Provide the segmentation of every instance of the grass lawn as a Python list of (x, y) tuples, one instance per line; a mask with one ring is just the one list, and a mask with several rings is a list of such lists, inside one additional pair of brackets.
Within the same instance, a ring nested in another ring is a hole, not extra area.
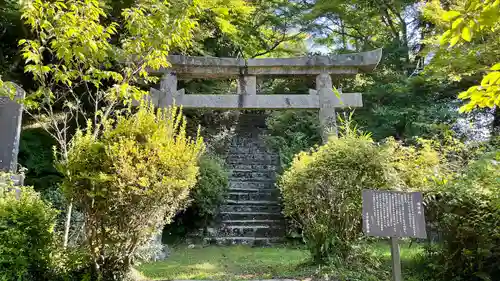
[[(258, 279), (287, 278), (299, 279), (314, 276), (318, 271), (318, 266), (311, 265), (308, 251), (300, 248), (286, 247), (256, 248), (245, 246), (238, 246), (222, 247), (210, 246), (199, 248), (189, 249), (185, 246), (179, 246), (171, 249), (171, 256), (164, 261), (143, 264), (135, 268), (147, 278), (153, 280), (239, 280)], [(371, 243), (367, 246), (373, 254), (380, 257), (384, 262), (383, 270), (390, 272), (390, 248), (388, 242)], [(401, 248), (403, 264), (411, 264), (412, 260), (421, 252), (422, 248), (415, 244), (411, 248), (405, 243)], [(407, 278), (406, 280), (420, 280)], [(321, 271), (325, 270), (324, 266)]]
[(239, 246), (221, 247), (211, 246), (200, 248), (189, 249), (185, 246), (171, 249), (171, 255), (167, 260), (163, 261), (140, 265), (137, 269), (146, 277), (155, 280), (184, 280), (188, 279), (223, 280), (264, 279), (277, 278), (306, 277), (314, 274), (314, 267), (304, 265), (309, 261), (309, 254), (306, 250), (282, 247), (262, 248), (256, 248), (245, 246)]

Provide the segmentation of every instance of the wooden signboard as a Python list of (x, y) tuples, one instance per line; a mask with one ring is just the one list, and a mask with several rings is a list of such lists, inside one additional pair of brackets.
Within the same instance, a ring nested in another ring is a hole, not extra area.
[(362, 195), (363, 197), (363, 230), (365, 234), (369, 236), (388, 237), (404, 237), (427, 238), (423, 208), (422, 203), (423, 199), (421, 193), (415, 192), (409, 193), (405, 192), (387, 191), (364, 190)]
[(427, 238), (422, 194), (418, 192), (404, 192), (390, 191), (364, 190), (362, 193), (363, 231), (367, 236), (386, 237), (391, 237), (391, 251), (393, 266), (393, 281), (402, 281), (399, 247), (398, 239), (402, 237)]

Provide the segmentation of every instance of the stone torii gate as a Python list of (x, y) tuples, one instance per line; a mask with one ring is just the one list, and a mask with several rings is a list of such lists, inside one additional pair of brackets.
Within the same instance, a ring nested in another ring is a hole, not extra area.
[[(180, 105), (186, 108), (239, 109), (319, 109), (320, 122), (323, 132), (323, 138), (326, 139), (327, 129), (333, 129), (337, 134), (335, 108), (362, 107), (362, 93), (342, 93), (340, 96), (334, 92), (332, 82), (331, 75), (352, 75), (362, 72), (371, 72), (378, 64), (382, 55), (382, 49), (359, 53), (328, 56), (315, 56), (291, 58), (268, 58), (248, 59), (208, 57), (195, 57), (175, 55), (169, 56), (170, 68), (158, 70), (163, 75), (160, 85), (160, 90), (151, 88), (151, 97), (153, 104), (159, 107), (167, 107), (173, 104)], [(258, 95), (257, 90), (257, 76), (279, 77), (302, 76), (316, 76), (316, 89), (310, 89), (308, 95)], [(238, 94), (230, 95), (219, 95), (185, 94), (184, 89), (178, 89), (177, 83), (178, 79), (190, 79), (192, 78), (215, 79), (238, 78)]]

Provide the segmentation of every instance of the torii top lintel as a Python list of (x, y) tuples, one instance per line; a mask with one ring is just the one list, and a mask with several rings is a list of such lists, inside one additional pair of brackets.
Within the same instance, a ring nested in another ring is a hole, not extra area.
[(290, 58), (261, 58), (251, 59), (233, 58), (205, 57), (174, 55), (168, 57), (171, 67), (159, 70), (158, 73), (168, 73), (175, 72), (178, 78), (222, 78), (235, 77), (240, 75), (259, 76), (281, 76), (304, 75), (317, 75), (323, 73), (334, 74), (355, 74), (359, 72), (370, 72), (377, 66), (381, 59), (382, 55), (382, 49), (378, 49), (372, 51), (349, 54), (344, 54), (328, 56), (313, 56)]

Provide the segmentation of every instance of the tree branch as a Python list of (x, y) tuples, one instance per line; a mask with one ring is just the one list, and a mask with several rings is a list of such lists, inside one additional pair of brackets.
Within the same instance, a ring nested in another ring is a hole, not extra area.
[(287, 37), (286, 34), (286, 32), (283, 32), (281, 39), (277, 40), (273, 45), (267, 48), (266, 49), (266, 50), (259, 53), (253, 55), (251, 58), (255, 58), (269, 53), (275, 50), (281, 44), (284, 42), (289, 41), (297, 37), (303, 33), (300, 33), (300, 32), (292, 36)]

